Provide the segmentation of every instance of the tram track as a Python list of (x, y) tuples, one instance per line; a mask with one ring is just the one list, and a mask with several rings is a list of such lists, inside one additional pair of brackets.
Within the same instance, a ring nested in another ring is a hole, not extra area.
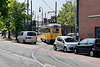
[[(50, 48), (47, 54), (50, 58), (58, 63), (60, 63), (68, 67), (79, 67), (79, 65), (75, 62), (73, 61), (69, 58), (67, 58), (67, 59), (75, 64), (75, 65), (70, 64), (58, 59), (59, 58), (54, 57), (54, 54), (53, 56), (51, 52), (53, 51), (52, 48)], [(48, 46), (47, 44), (43, 46), (38, 48), (38, 49), (37, 49), (32, 53), (32, 57), (37, 63), (43, 67), (48, 67), (46, 65), (39, 61), (36, 55), (36, 52), (37, 54), (39, 49), (40, 51), (40, 49)], [(46, 61), (46, 63), (47, 63), (47, 62)], [(48, 64), (49, 64), (49, 63), (48, 62)]]

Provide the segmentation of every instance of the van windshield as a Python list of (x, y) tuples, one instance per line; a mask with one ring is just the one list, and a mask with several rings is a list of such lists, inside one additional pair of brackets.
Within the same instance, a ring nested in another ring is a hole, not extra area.
[(27, 35), (28, 36), (36, 36), (36, 33), (32, 32), (28, 32)]

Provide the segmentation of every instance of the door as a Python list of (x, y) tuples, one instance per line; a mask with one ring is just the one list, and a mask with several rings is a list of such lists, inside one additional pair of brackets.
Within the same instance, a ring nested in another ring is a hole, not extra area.
[(95, 30), (95, 38), (100, 38), (100, 27), (96, 27)]
[(64, 47), (64, 42), (63, 38), (60, 38), (60, 42), (59, 45), (60, 49), (63, 49)]
[(89, 53), (93, 46), (95, 42), (95, 39), (90, 39), (89, 38), (88, 43), (86, 47), (86, 53)]
[(80, 44), (79, 46), (78, 44), (78, 52), (81, 53), (85, 53), (86, 52), (86, 48), (88, 41), (88, 39), (85, 39), (81, 41)]
[(60, 37), (58, 37), (56, 41), (56, 47), (59, 48), (60, 48)]
[(60, 37), (58, 37), (57, 40), (56, 44), (57, 46), (56, 47), (60, 49), (62, 49), (63, 41), (64, 40)]

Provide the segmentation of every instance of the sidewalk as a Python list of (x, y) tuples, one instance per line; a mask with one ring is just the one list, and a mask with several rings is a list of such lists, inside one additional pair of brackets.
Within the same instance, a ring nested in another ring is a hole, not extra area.
[[(4, 37), (0, 35), (1, 38), (6, 40), (11, 41), (18, 42), (15, 40), (16, 38), (12, 36), (11, 35), (11, 39), (7, 38), (4, 38)], [(40, 35), (37, 35), (37, 42), (41, 42), (41, 38)]]

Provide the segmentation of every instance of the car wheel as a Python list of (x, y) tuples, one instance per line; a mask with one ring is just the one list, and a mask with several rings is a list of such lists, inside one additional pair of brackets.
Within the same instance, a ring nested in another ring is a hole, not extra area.
[(90, 51), (89, 55), (92, 57), (95, 55), (93, 51)]
[(33, 43), (36, 44), (36, 42)]
[(53, 48), (56, 52), (57, 49), (56, 44), (55, 46), (54, 44)]
[(23, 42), (24, 43), (26, 43), (24, 39)]
[(43, 41), (43, 39), (41, 38), (42, 43)]
[(74, 53), (77, 54), (78, 54), (78, 53), (77, 49), (74, 49)]
[(19, 43), (19, 40), (17, 38), (17, 43)]
[(65, 46), (63, 50), (65, 52), (67, 52), (67, 48)]

